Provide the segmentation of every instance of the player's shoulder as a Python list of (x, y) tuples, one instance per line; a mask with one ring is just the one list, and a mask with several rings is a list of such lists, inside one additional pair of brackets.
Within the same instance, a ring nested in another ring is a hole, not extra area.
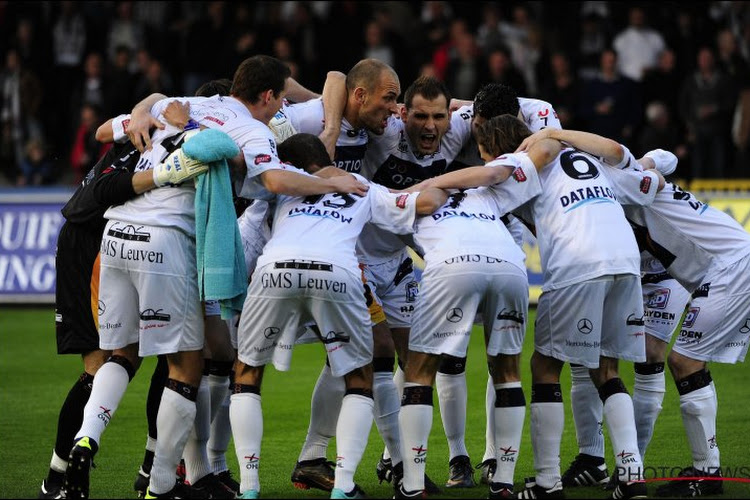
[(474, 114), (473, 105), (471, 104), (462, 106), (452, 113), (452, 120), (457, 118), (465, 121), (470, 122)]

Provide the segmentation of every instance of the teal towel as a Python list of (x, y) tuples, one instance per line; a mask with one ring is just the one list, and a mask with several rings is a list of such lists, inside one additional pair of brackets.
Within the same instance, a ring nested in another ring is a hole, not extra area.
[(199, 291), (201, 300), (219, 300), (221, 307), (221, 318), (228, 319), (240, 312), (244, 302), (247, 289), (247, 275), (242, 244), (234, 208), (229, 168), (226, 159), (235, 156), (239, 151), (235, 143), (223, 132), (208, 129), (201, 132), (185, 143), (182, 150), (192, 158), (209, 162), (210, 167), (207, 173), (196, 178), (195, 214), (196, 232), (196, 251)]

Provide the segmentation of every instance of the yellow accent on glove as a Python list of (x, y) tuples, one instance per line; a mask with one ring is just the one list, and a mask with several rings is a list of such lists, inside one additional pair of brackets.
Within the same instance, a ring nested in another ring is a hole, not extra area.
[(159, 187), (177, 185), (187, 180), (191, 179), (208, 171), (208, 165), (193, 159), (186, 155), (181, 148), (172, 153), (161, 163), (153, 167), (153, 175), (154, 183)]

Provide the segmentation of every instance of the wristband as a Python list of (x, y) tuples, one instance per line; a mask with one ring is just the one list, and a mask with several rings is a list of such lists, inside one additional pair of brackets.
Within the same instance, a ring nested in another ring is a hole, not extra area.
[(200, 124), (194, 120), (190, 118), (184, 128), (184, 131), (192, 130), (200, 128)]

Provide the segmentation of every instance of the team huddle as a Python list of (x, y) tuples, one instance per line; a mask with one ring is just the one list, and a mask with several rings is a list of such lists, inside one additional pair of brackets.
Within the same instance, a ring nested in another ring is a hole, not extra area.
[[(717, 399), (707, 362), (737, 363), (747, 355), (750, 314), (750, 236), (736, 221), (663, 178), (675, 170), (677, 158), (658, 149), (637, 160), (624, 145), (592, 133), (563, 130), (550, 103), (523, 98), (505, 85), (487, 84), (471, 102), (454, 101), (443, 82), (422, 76), (403, 91), (396, 71), (374, 58), (360, 61), (346, 74), (330, 72), (320, 96), (297, 84), (282, 61), (257, 55), (240, 64), (232, 80), (209, 81), (191, 97), (152, 96), (101, 126), (96, 139), (115, 144), (91, 171), (62, 212), (67, 217), (58, 241), (57, 351), (82, 354), (85, 368), (61, 409), (56, 446), (39, 498), (89, 498), (90, 470), (102, 437), (143, 357), (160, 356), (146, 402), (149, 427), (145, 455), (133, 488), (144, 498), (258, 498), (261, 493), (263, 424), (261, 389), (265, 365), (290, 370), (294, 344), (321, 341), (326, 353), (312, 396), (309, 429), (291, 477), (295, 487), (329, 490), (332, 498), (363, 498), (365, 494), (354, 481), (374, 421), (385, 446), (376, 470), (379, 479), (393, 483), (394, 498), (424, 498), (442, 491), (424, 472), (436, 389), (449, 450), (447, 489), (477, 486), (464, 440), (467, 394), (465, 369), (470, 335), (475, 323), (482, 325), (487, 354), (486, 447), (479, 468), (490, 498), (563, 498), (566, 488), (599, 484), (611, 489), (611, 498), (646, 498), (645, 456), (666, 390), (665, 363), (674, 375), (693, 463), (654, 493), (661, 497), (684, 497), (722, 493), (716, 430)], [(544, 280), (536, 314), (531, 372), (530, 431), (536, 475), (519, 488), (513, 484), (528, 402), (521, 386), (521, 356), (529, 304), (522, 226), (538, 240)], [(560, 455), (564, 416), (560, 376), (565, 362), (572, 367), (571, 397), (579, 453), (566, 471), (561, 472)], [(636, 363), (632, 398), (618, 374), (618, 359)], [(233, 480), (225, 458), (232, 438), (240, 468), (240, 481)], [(607, 425), (616, 469), (607, 471), (601, 425)], [(423, 273), (417, 281), (409, 248), (425, 260)], [(329, 440), (336, 437), (336, 463), (327, 461)], [(687, 306), (677, 340), (667, 356), (668, 344)]]

